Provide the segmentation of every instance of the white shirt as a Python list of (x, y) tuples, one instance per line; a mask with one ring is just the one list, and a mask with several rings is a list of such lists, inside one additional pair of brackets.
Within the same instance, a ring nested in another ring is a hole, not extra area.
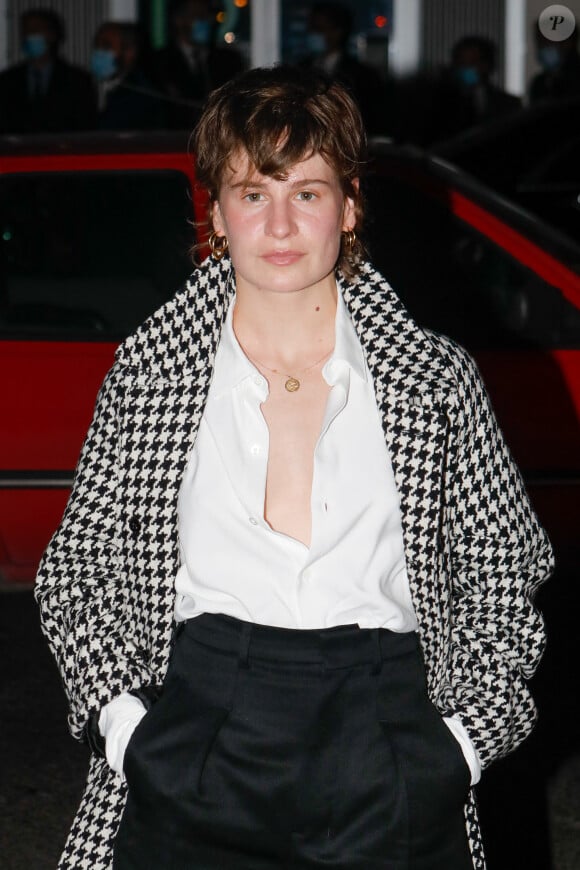
[[(335, 350), (321, 372), (331, 388), (321, 432), (315, 450), (311, 500), (312, 524), (311, 547), (271, 528), (263, 516), (268, 454), (268, 428), (259, 406), (268, 396), (268, 383), (243, 353), (232, 328), (233, 305), (229, 309), (215, 361), (214, 373), (198, 434), (181, 485), (178, 507), (181, 564), (176, 577), (175, 620), (180, 621), (208, 612), (227, 614), (247, 621), (289, 628), (323, 628), (355, 623), (364, 628), (385, 628), (401, 632), (417, 630), (405, 565), (399, 498), (378, 412), (372, 382), (357, 335), (339, 293), (337, 308)], [(144, 710), (138, 699), (125, 693), (104, 707), (99, 721), (110, 765), (122, 775), (122, 762), (126, 745)], [(481, 770), (475, 749), (458, 717), (444, 720), (459, 742), (476, 784)]]
[(417, 630), (406, 571), (398, 492), (379, 417), (372, 383), (359, 341), (341, 298), (337, 304), (335, 350), (321, 372), (331, 388), (320, 435), (315, 448), (311, 500), (312, 526), (310, 547), (287, 535), (273, 530), (264, 517), (269, 431), (259, 405), (268, 397), (268, 382), (242, 352), (234, 333), (230, 306), (215, 362), (215, 370), (204, 414), (180, 490), (178, 511), (182, 564), (176, 578), (176, 621), (183, 621), (205, 612), (222, 613), (247, 621), (286, 628), (317, 629), (349, 624), (404, 632)]

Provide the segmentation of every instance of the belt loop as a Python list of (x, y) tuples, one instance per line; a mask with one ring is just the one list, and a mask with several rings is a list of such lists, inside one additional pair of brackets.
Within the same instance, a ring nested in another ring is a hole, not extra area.
[(252, 630), (253, 627), (251, 623), (242, 623), (239, 640), (238, 661), (239, 667), (245, 669), (249, 669), (249, 652)]
[(377, 675), (380, 673), (382, 665), (382, 658), (380, 642), (380, 628), (371, 629), (371, 636), (373, 652), (373, 663), (371, 671), (371, 675)]

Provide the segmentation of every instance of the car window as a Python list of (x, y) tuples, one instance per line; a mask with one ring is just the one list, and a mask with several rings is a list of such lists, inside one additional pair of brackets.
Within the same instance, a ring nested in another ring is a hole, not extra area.
[(451, 336), (471, 350), (533, 346), (548, 348), (580, 347), (580, 311), (557, 290), (485, 236), (455, 216), (439, 185), (421, 186), (405, 177), (374, 173), (367, 182), (366, 191), (368, 206), (368, 241), (372, 259), (397, 291), (413, 315), (421, 324)]
[(188, 178), (179, 171), (136, 171), (132, 172), (40, 173), (0, 176), (0, 336), (14, 338), (117, 341), (123, 338), (176, 291), (193, 267), (188, 252), (194, 240), (191, 197)]

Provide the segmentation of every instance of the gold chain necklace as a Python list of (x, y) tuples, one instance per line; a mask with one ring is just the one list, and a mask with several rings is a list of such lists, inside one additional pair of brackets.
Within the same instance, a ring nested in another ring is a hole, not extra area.
[[(287, 374), (283, 374), (286, 379), (284, 386), (287, 391), (291, 393), (295, 392), (300, 389), (301, 383), (297, 377)], [(327, 352), (319, 359), (307, 367), (298, 371), (297, 374), (301, 375), (306, 373), (332, 355), (333, 349)], [(277, 374), (282, 374), (279, 370), (271, 368), (256, 360), (248, 354), (244, 348), (244, 352), (251, 362), (258, 367)]]

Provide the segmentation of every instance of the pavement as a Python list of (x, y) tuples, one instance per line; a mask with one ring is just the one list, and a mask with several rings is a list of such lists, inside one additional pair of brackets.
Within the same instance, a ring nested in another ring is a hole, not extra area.
[[(562, 573), (544, 587), (538, 600), (546, 619), (549, 636), (548, 650), (532, 685), (540, 712), (539, 724), (531, 737), (512, 755), (488, 768), (477, 791), (489, 870), (580, 870), (580, 742), (579, 641), (580, 585), (577, 570)], [(66, 728), (66, 703), (59, 677), (39, 627), (37, 611), (30, 588), (0, 591), (0, 869), (5, 870), (54, 870), (81, 794), (88, 761), (88, 751), (70, 737)]]

